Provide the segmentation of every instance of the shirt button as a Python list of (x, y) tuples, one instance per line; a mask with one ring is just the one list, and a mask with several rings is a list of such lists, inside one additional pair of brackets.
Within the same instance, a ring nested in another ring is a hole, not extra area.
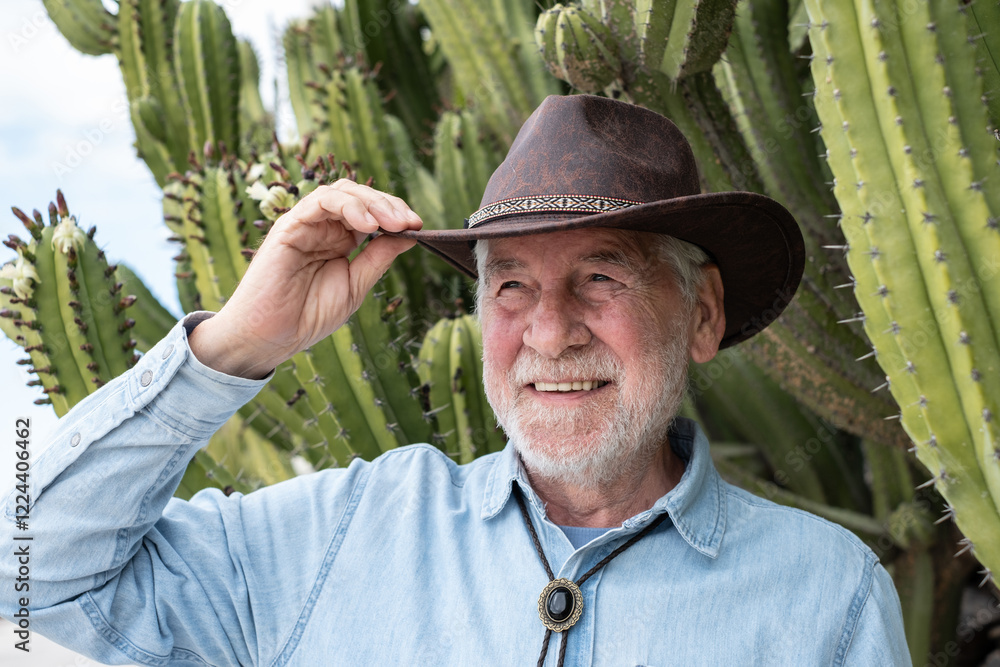
[(151, 383), (153, 375), (151, 371), (147, 370), (141, 375), (140, 383), (143, 387), (147, 387)]
[(70, 442), (71, 447), (75, 447), (79, 444), (81, 440), (81, 436), (79, 432), (72, 434)]
[(164, 350), (162, 354), (162, 359), (166, 359), (167, 357), (171, 355), (174, 349), (174, 345), (170, 343)]

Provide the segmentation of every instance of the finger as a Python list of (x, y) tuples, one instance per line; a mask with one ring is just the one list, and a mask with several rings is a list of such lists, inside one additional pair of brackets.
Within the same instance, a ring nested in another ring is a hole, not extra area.
[(369, 211), (366, 202), (353, 194), (331, 186), (321, 186), (301, 200), (286, 215), (290, 220), (301, 223), (317, 223), (331, 220), (340, 222), (349, 229), (366, 234), (376, 231), (380, 224)]
[(354, 259), (350, 264), (351, 293), (358, 304), (389, 267), (394, 259), (400, 254), (413, 247), (417, 243), (413, 240), (387, 236), (379, 236), (371, 241)]
[(330, 186), (334, 191), (347, 193), (356, 197), (364, 203), (369, 211), (378, 221), (381, 228), (393, 231), (401, 231), (405, 229), (418, 229), (423, 225), (420, 218), (401, 198), (346, 179), (341, 179)]
[[(313, 226), (334, 223), (349, 233), (353, 242), (348, 252), (357, 246), (365, 237), (381, 228), (390, 231), (402, 231), (408, 229), (419, 229), (423, 222), (399, 198), (347, 180), (342, 179), (328, 186), (322, 186), (308, 195), (280, 219), (278, 229), (294, 234), (294, 238), (299, 236), (295, 229), (301, 225)], [(393, 207), (394, 200), (405, 208), (405, 212)], [(269, 234), (269, 239), (276, 234)]]
[[(386, 198), (392, 205), (395, 210), (402, 215), (403, 219), (422, 222), (418, 214), (410, 208), (408, 204), (400, 197), (387, 193), (383, 193)], [(410, 228), (415, 228), (411, 226)]]

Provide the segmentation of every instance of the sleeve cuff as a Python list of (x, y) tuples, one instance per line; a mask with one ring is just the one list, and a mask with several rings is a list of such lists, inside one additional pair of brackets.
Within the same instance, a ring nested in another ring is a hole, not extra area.
[(213, 313), (197, 312), (187, 316), (159, 343), (150, 350), (129, 374), (130, 394), (137, 399), (141, 393), (158, 386), (152, 397), (143, 402), (152, 415), (195, 438), (208, 437), (238, 409), (256, 396), (271, 376), (258, 380), (232, 376), (212, 368), (199, 361), (188, 346), (188, 332), (201, 322), (211, 317)]

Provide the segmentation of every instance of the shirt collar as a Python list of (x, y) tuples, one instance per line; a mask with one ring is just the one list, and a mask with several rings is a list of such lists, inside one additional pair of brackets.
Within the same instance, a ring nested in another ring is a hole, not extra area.
[[(671, 425), (669, 432), (670, 444), (675, 453), (685, 461), (685, 470), (679, 483), (669, 492), (656, 501), (653, 507), (625, 521), (622, 526), (629, 530), (637, 531), (661, 514), (667, 512), (679, 534), (692, 548), (711, 558), (717, 557), (726, 525), (726, 498), (722, 482), (711, 460), (708, 440), (697, 423), (689, 419), (678, 417)], [(539, 512), (544, 513), (541, 501), (531, 489), (525, 472), (512, 442), (508, 444), (496, 459), (485, 489), (482, 518), (490, 519), (500, 512), (510, 499), (512, 483), (516, 481)]]

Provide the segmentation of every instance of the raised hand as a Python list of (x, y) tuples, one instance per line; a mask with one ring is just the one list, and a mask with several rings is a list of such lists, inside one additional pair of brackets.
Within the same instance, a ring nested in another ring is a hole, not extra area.
[(402, 199), (344, 179), (313, 191), (275, 222), (231, 298), (216, 316), (200, 324), (191, 335), (190, 347), (201, 362), (224, 373), (251, 378), (262, 378), (278, 364), (333, 332), (357, 310), (368, 291), (398, 255), (413, 246), (415, 241), (389, 236), (377, 236), (350, 263), (347, 258), (371, 233), (380, 229), (393, 232), (421, 228), (421, 220)]

